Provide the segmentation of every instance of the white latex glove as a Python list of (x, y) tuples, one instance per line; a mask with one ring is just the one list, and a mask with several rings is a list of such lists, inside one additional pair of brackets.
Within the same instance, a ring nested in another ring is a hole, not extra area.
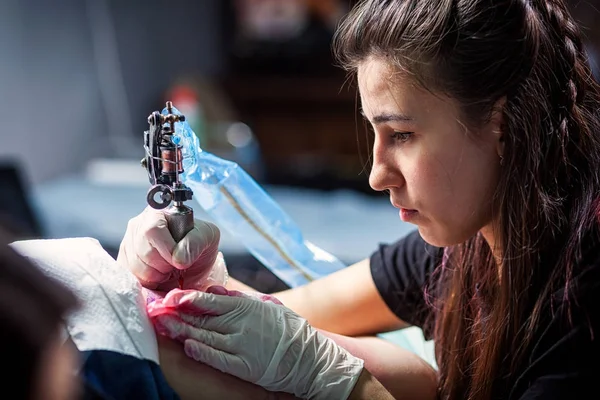
[(300, 398), (324, 400), (336, 399), (343, 400), (348, 398), (363, 368), (364, 360), (358, 359), (310, 326), (307, 321), (285, 307), (271, 302), (262, 302), (250, 296), (237, 293), (235, 297), (198, 292), (191, 293), (178, 292), (165, 296), (164, 304), (172, 306), (174, 311), (179, 310), (179, 317), (169, 314), (158, 316), (154, 322), (158, 332), (182, 341), (187, 355), (212, 367), (263, 387), (270, 391), (291, 393)]
[(215, 264), (219, 250), (220, 232), (216, 225), (202, 220), (195, 220), (194, 228), (178, 243), (174, 241), (163, 213), (148, 206), (143, 212), (129, 221), (125, 235), (121, 243), (117, 260), (120, 265), (129, 269), (146, 288), (165, 292), (177, 287), (179, 274), (174, 273), (178, 270), (185, 271), (183, 275), (184, 288), (198, 289), (207, 281), (214, 267), (225, 268), (221, 257), (221, 264)]

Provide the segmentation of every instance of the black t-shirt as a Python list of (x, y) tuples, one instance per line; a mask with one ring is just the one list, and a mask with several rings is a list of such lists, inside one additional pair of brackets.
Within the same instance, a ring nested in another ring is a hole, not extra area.
[[(600, 245), (588, 246), (584, 255), (579, 272), (573, 279), (575, 298), (571, 303), (571, 325), (567, 322), (564, 311), (566, 307), (560, 306), (543, 314), (540, 326), (521, 364), (500, 384), (495, 386), (493, 398), (526, 400), (541, 399), (591, 399), (600, 398)], [(394, 244), (381, 246), (370, 258), (371, 272), (378, 291), (390, 309), (404, 322), (422, 328), (427, 339), (431, 337), (432, 309), (425, 297), (425, 290), (433, 271), (442, 261), (443, 249), (432, 246), (423, 241), (418, 232), (414, 231)]]

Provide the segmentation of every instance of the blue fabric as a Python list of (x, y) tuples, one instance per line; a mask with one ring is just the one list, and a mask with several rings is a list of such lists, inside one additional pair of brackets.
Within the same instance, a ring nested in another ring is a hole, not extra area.
[[(85, 383), (86, 389), (89, 398), (100, 398), (113, 400), (128, 399), (161, 400), (179, 400), (179, 397), (168, 384), (158, 365), (152, 361), (145, 360), (115, 352), (103, 350), (81, 352), (84, 362), (79, 374)], [(94, 396), (90, 394), (96, 392)]]

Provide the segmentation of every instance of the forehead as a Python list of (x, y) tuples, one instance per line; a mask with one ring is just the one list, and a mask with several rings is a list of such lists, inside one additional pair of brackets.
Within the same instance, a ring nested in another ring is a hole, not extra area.
[(416, 84), (406, 75), (394, 68), (388, 63), (378, 58), (371, 57), (358, 65), (357, 77), (363, 111), (369, 119), (374, 115), (399, 111), (416, 119), (426, 118), (433, 110), (437, 114), (443, 113), (448, 117), (459, 117), (459, 108), (456, 103), (446, 96), (435, 95)]
[(359, 64), (357, 72), (357, 77), (359, 88), (362, 93), (375, 96), (380, 95), (387, 94), (393, 86), (399, 85), (402, 86), (402, 81), (406, 81), (398, 72), (394, 71), (390, 65), (376, 58), (370, 57)]

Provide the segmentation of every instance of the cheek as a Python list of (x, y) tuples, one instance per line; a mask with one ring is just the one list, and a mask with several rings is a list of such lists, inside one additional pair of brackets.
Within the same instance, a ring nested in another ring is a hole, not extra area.
[(487, 207), (491, 201), (498, 182), (499, 170), (499, 159), (494, 149), (490, 148), (483, 148), (472, 146), (470, 150), (472, 150), (465, 155), (469, 158), (463, 162), (461, 168), (464, 179), (463, 186), (464, 190), (468, 193), (472, 193), (478, 200), (482, 207)]
[(482, 214), (482, 210), (491, 200), (496, 185), (498, 172), (495, 164), (491, 162), (490, 155), (478, 148), (464, 147), (462, 152), (439, 151), (421, 155), (413, 164), (412, 170), (406, 178), (412, 191), (411, 195), (424, 210), (425, 214), (429, 213), (431, 217), (441, 222), (450, 223), (454, 220), (465, 221)]
[(451, 177), (452, 198), (448, 199), (448, 208), (452, 210), (452, 222), (463, 225), (464, 229), (469, 231), (469, 235), (474, 234), (484, 226), (489, 223), (492, 216), (492, 210), (491, 205), (498, 178), (498, 171), (496, 166), (488, 155), (484, 154), (480, 151), (473, 151), (465, 155), (465, 159), (456, 167), (455, 173)]
[(442, 158), (431, 152), (423, 152), (415, 157), (403, 169), (409, 193), (409, 197), (416, 202), (415, 207), (431, 207), (437, 202), (445, 202), (451, 196), (452, 190), (452, 185), (448, 175), (446, 166), (447, 162)]

